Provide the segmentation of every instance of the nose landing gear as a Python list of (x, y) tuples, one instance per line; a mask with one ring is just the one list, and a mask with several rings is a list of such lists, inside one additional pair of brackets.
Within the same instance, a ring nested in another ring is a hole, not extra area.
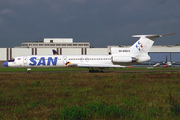
[(31, 69), (32, 68), (27, 68), (27, 73), (30, 73)]

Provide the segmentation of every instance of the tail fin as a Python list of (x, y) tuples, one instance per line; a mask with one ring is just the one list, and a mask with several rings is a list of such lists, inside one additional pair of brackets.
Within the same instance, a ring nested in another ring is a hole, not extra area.
[(152, 46), (156, 38), (165, 36), (169, 35), (173, 35), (176, 33), (169, 33), (171, 34), (157, 35), (134, 35), (131, 37), (140, 37), (140, 39), (134, 44), (130, 47), (131, 52), (134, 53), (147, 53), (151, 50), (150, 49)]
[(53, 51), (53, 55), (59, 55), (57, 51), (53, 50), (51, 51)]

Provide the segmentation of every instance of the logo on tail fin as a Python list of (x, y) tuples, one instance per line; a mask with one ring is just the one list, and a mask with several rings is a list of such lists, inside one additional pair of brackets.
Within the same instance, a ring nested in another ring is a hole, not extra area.
[(140, 52), (141, 50), (143, 47), (143, 46), (140, 42), (139, 40), (136, 45), (136, 47)]
[(53, 55), (58, 55), (58, 52), (54, 50), (51, 51), (53, 51)]

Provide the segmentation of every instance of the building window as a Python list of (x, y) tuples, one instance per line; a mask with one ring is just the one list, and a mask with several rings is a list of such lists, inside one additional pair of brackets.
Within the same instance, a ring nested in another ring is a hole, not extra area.
[(22, 46), (28, 46), (28, 44), (22, 44)]
[(39, 46), (43, 46), (43, 44), (39, 44)]
[(73, 46), (77, 46), (77, 44), (73, 44)]
[(72, 46), (72, 44), (67, 44), (67, 46)]
[(38, 44), (33, 44), (33, 46), (38, 46)]
[(84, 46), (89, 46), (89, 44), (84, 44)]
[(53, 40), (50, 40), (50, 43), (53, 43)]

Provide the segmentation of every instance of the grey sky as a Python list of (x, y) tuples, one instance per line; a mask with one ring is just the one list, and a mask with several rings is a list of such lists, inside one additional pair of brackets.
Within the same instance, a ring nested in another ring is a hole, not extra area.
[(157, 45), (171, 45), (180, 44), (180, 6), (180, 0), (112, 0), (0, 0), (0, 47), (9, 47), (20, 46), (21, 42), (34, 41), (42, 41), (46, 37), (62, 37), (73, 38), (74, 42), (89, 41), (93, 47), (105, 47), (108, 45), (131, 45), (139, 38), (131, 38), (131, 35), (138, 34), (164, 34), (173, 32), (178, 33), (173, 36), (169, 36), (162, 38), (158, 39), (155, 43)]

